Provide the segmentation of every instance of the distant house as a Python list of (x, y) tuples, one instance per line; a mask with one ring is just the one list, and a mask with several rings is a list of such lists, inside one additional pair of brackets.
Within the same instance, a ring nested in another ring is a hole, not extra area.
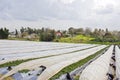
[(9, 37), (15, 38), (16, 37), (15, 32), (10, 32), (9, 35)]
[(56, 32), (56, 36), (62, 36), (62, 33), (60, 32)]
[(38, 38), (38, 35), (34, 33), (31, 34), (26, 36), (24, 36), (24, 38), (29, 39), (34, 39)]
[(13, 38), (17, 37), (21, 37), (21, 35), (19, 31), (17, 35), (16, 36), (15, 32), (10, 32), (9, 35), (9, 37)]
[(62, 33), (59, 31), (57, 32), (56, 33), (56, 38), (61, 38), (62, 37)]

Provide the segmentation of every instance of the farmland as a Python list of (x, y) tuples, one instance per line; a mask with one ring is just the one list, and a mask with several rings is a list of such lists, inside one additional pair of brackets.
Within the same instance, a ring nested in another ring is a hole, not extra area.
[(120, 80), (120, 21), (120, 0), (0, 0), (0, 80)]
[[(0, 80), (7, 80), (7, 78), (10, 78), (14, 80), (67, 80), (67, 77), (65, 76), (68, 76), (75, 80), (75, 79), (80, 80), (93, 80), (96, 76), (96, 80), (106, 80), (110, 76), (106, 75), (109, 71), (110, 66), (108, 65), (114, 63), (111, 58), (113, 56), (116, 58), (116, 64), (117, 62), (116, 70), (118, 71), (114, 72), (116, 71), (112, 72), (116, 75), (113, 76), (117, 76), (114, 78), (119, 78), (119, 51), (120, 51), (118, 46), (112, 46), (114, 45), (108, 46), (109, 45), (91, 44), (83, 44), (67, 43), (47, 42), (40, 42), (26, 41), (4, 40), (0, 40)], [(97, 70), (99, 67), (102, 71)], [(95, 68), (97, 72), (93, 72)], [(103, 78), (101, 78), (99, 76), (100, 74)], [(117, 57), (116, 57), (113, 55), (117, 55)]]

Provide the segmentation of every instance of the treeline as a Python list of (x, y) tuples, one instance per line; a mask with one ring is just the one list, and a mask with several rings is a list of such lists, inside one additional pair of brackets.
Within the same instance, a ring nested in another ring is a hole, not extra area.
[[(57, 32), (53, 29), (46, 28), (36, 29), (35, 28), (33, 29), (29, 27), (25, 28), (23, 26), (20, 30), (21, 37), (24, 38), (24, 37), (32, 34), (36, 34), (36, 37), (38, 37), (40, 41), (53, 41), (55, 38), (55, 32)], [(16, 33), (14, 34), (18, 35), (19, 34), (15, 34), (17, 33), (19, 32), (17, 30), (15, 31)]]
[(70, 29), (69, 27), (69, 31), (68, 29), (69, 33), (73, 36), (76, 35), (80, 35), (81, 34), (86, 36), (90, 36), (94, 38), (95, 38), (94, 41), (101, 42), (119, 42), (120, 40), (120, 31), (109, 31), (108, 29), (102, 30), (104, 29), (97, 29), (97, 28), (92, 31), (90, 28), (85, 28), (87, 29), (80, 28), (76, 29), (71, 27)]
[(105, 31), (100, 29), (95, 29), (92, 35), (94, 38), (95, 36), (95, 41), (102, 42), (119, 42), (120, 40), (120, 31), (109, 31), (107, 28)]
[[(92, 41), (101, 42), (120, 42), (120, 31), (109, 31), (108, 29), (102, 30), (104, 29), (97, 29), (97, 28), (93, 30), (89, 28), (83, 29), (85, 28), (75, 28), (71, 27), (67, 30), (56, 30), (48, 28), (35, 29), (34, 27), (34, 29), (29, 27), (25, 28), (26, 27), (21, 27), (21, 29), (19, 30), (15, 29), (15, 31), (13, 32), (16, 38), (36, 38), (40, 40), (41, 41), (56, 41), (62, 37), (64, 38), (71, 37), (71, 38), (77, 35), (82, 35), (92, 37), (95, 39)], [(0, 31), (0, 39), (4, 39), (8, 38), (8, 35), (10, 34), (11, 36), (11, 32), (9, 33), (9, 31), (9, 30), (5, 28), (1, 28)]]
[(9, 30), (6, 28), (0, 28), (0, 39), (7, 39), (9, 34)]

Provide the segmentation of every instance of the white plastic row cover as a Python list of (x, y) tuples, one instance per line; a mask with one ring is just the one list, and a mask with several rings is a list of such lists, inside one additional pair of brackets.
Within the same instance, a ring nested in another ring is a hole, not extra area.
[(113, 49), (113, 44), (105, 53), (98, 58), (85, 68), (80, 76), (79, 80), (107, 80), (107, 76), (106, 75), (108, 71), (109, 67), (110, 59), (112, 55)]

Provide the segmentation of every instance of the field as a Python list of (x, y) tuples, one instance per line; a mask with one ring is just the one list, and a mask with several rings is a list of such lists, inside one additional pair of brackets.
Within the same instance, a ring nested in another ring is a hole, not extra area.
[[(89, 75), (85, 72), (90, 70), (86, 69), (89, 68), (90, 65), (94, 64), (93, 62), (96, 62), (97, 64), (97, 60), (101, 62), (105, 62), (106, 65), (103, 64), (103, 67), (106, 67), (106, 70), (107, 71), (95, 73), (98, 74), (102, 74), (102, 76), (106, 76), (103, 74), (107, 73), (108, 69), (109, 69), (110, 57), (112, 56), (112, 52), (114, 48), (116, 48), (119, 52), (119, 49), (116, 45), (116, 47), (111, 46), (110, 48), (108, 45), (88, 44), (63, 43), (49, 42), (38, 42), (26, 41), (4, 40), (0, 40), (0, 73), (1, 75), (0, 80), (7, 80), (8, 77), (15, 80), (56, 80), (54, 79), (61, 80), (65, 80), (66, 73), (69, 73), (72, 78), (79, 80), (80, 75), (81, 76), (80, 80), (85, 80), (84, 78), (84, 74), (87, 75)], [(81, 73), (81, 67), (82, 67), (87, 64), (88, 64), (89, 61), (92, 62), (92, 63), (84, 67), (87, 67), (84, 69), (82, 69), (83, 73)], [(92, 77), (91, 79), (88, 80), (92, 80)], [(100, 66), (98, 65), (97, 65), (98, 67)], [(105, 58), (104, 56), (105, 54)], [(99, 59), (100, 57), (100, 61)], [(74, 76), (73, 74), (74, 72)]]
[(80, 35), (76, 35), (78, 36), (64, 38), (60, 38), (59, 41), (60, 42), (75, 43), (87, 43), (92, 40), (94, 40), (94, 38), (88, 36)]

